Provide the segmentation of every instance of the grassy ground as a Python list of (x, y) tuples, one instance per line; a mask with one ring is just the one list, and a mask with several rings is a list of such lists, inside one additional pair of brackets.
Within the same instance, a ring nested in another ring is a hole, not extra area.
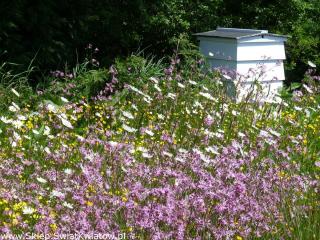
[[(160, 62), (156, 63), (134, 56), (125, 63), (120, 62), (109, 70), (103, 69), (88, 70), (85, 66), (74, 69), (71, 77), (56, 75), (47, 81), (46, 87), (39, 88), (37, 94), (32, 90), (3, 81), (1, 95), (3, 103), (0, 124), (0, 233), (38, 233), (55, 234), (76, 232), (85, 233), (91, 232), (117, 235), (123, 233), (138, 239), (320, 239), (319, 187), (320, 167), (320, 106), (319, 83), (306, 83), (291, 96), (288, 92), (280, 103), (261, 104), (253, 102), (234, 103), (224, 93), (219, 74), (204, 71), (196, 62), (174, 58), (169, 68), (164, 68)], [(10, 76), (3, 71), (2, 78)]]

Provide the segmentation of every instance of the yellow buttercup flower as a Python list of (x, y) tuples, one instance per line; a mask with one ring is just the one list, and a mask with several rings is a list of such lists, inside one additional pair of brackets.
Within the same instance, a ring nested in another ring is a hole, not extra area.
[(18, 221), (15, 217), (12, 221), (12, 225), (14, 225), (14, 226), (18, 224)]
[(282, 178), (286, 176), (286, 173), (284, 171), (280, 171), (279, 173), (279, 177)]
[(56, 231), (57, 227), (57, 225), (55, 224), (50, 224), (50, 228), (54, 231)]

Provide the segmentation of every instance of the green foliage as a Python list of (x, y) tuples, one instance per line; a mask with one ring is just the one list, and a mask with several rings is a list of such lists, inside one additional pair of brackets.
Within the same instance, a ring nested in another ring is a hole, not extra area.
[(49, 77), (46, 81), (50, 84), (46, 86), (42, 89), (40, 84), (38, 88), (44, 91), (44, 95), (48, 98), (53, 100), (58, 98), (62, 95), (66, 95), (70, 99), (78, 99), (83, 98), (90, 99), (98, 94), (99, 91), (103, 89), (104, 85), (108, 82), (110, 76), (107, 69), (100, 69), (94, 70), (96, 69), (89, 70), (82, 72), (74, 78), (70, 79), (68, 78), (59, 79), (54, 77)]
[(307, 0), (303, 1), (296, 1), (294, 2), (297, 7), (299, 14), (296, 18), (292, 23), (291, 28), (287, 27), (286, 32), (291, 35), (287, 45), (287, 59), (288, 57), (287, 66), (287, 77), (294, 81), (300, 81), (308, 67), (307, 63), (309, 60), (313, 62), (317, 65), (319, 70), (320, 62), (320, 57), (319, 53), (320, 45), (320, 40), (319, 36), (320, 28), (319, 21), (318, 17), (320, 13), (320, 2), (316, 0)]
[(137, 54), (133, 54), (125, 59), (119, 59), (121, 58), (116, 59), (114, 66), (117, 72), (117, 77), (121, 87), (125, 84), (134, 84), (142, 86), (143, 84), (147, 82), (150, 77), (160, 77), (164, 75), (163, 68), (162, 60), (156, 60), (155, 57), (150, 57), (144, 58), (141, 52)]
[(28, 82), (28, 77), (33, 70), (31, 66), (25, 71), (15, 74), (11, 71), (16, 67), (20, 67), (18, 65), (10, 63), (3, 63), (0, 67), (0, 112), (7, 108), (10, 103), (18, 98), (23, 98), (19, 101), (23, 102), (27, 102), (27, 100), (33, 93), (32, 89)]

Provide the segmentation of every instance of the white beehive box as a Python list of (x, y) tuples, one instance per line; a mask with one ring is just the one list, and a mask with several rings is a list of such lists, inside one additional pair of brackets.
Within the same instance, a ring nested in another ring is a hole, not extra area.
[(251, 92), (257, 93), (255, 82), (258, 82), (261, 87), (258, 94), (261, 101), (273, 101), (277, 92), (283, 85), (285, 79), (283, 61), (286, 58), (285, 53), (284, 43), (287, 39), (287, 36), (268, 33), (268, 30), (237, 29), (235, 28), (218, 28), (214, 31), (204, 32), (195, 34), (200, 42), (200, 51), (207, 59), (212, 68), (221, 68), (236, 72), (237, 76), (232, 83), (238, 86), (237, 100), (240, 100)]

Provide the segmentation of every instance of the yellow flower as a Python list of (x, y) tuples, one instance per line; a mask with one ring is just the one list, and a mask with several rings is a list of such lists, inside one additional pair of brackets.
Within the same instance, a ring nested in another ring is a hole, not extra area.
[(21, 207), (22, 206), (18, 203), (19, 204), (15, 204), (14, 203), (13, 208), (14, 211), (18, 211)]
[(33, 214), (32, 216), (34, 219), (38, 219), (42, 216), (38, 214)]
[(128, 189), (124, 188), (123, 190), (123, 194), (125, 194), (125, 195), (129, 193)]
[(285, 177), (286, 173), (284, 171), (280, 171), (279, 174), (280, 179), (281, 178)]
[(88, 187), (88, 191), (94, 193), (96, 193), (95, 187), (94, 186), (90, 184)]
[(0, 200), (0, 205), (3, 205), (8, 203), (7, 200), (3, 199), (4, 200)]
[(236, 240), (242, 240), (244, 239), (240, 236), (236, 236)]
[(87, 200), (86, 205), (90, 207), (93, 206), (93, 202), (89, 201), (88, 202)]
[(308, 144), (307, 143), (307, 139), (304, 139), (303, 142), (304, 145)]
[(12, 221), (12, 225), (17, 225), (18, 223), (18, 221), (15, 217)]
[(55, 224), (50, 224), (50, 228), (54, 231), (56, 231), (57, 227), (57, 225)]
[(53, 211), (51, 211), (49, 216), (52, 218), (54, 218), (58, 215)]
[(33, 124), (30, 120), (26, 122), (26, 126), (28, 129), (32, 129), (33, 128)]

